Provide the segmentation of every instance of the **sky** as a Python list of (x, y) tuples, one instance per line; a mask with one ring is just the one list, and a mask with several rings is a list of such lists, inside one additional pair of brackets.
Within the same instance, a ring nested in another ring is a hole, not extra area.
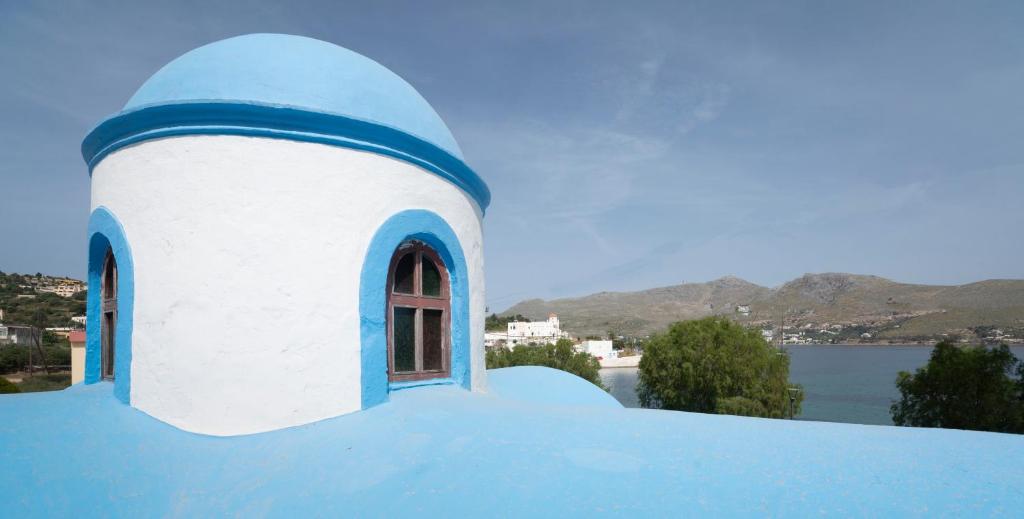
[(958, 284), (993, 278), (1024, 278), (1024, 2), (535, 2), (102, 2), (32, 2), (0, 0), (0, 271), (85, 277), (90, 180), (78, 146), (95, 123), (120, 109), (139, 85), (168, 61), (204, 43), (255, 31), (304, 35), (336, 43), (377, 60), (409, 81), (436, 109), (454, 133), (468, 161), (490, 186), (494, 198), (484, 220), (488, 310), (498, 312), (525, 298), (555, 298), (703, 281), (731, 275), (772, 287), (808, 272), (853, 272), (917, 283)]

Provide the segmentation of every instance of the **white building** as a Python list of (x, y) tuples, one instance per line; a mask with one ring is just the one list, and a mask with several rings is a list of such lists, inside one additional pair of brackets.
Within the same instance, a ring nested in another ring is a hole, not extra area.
[(69, 284), (59, 284), (54, 289), (54, 293), (60, 296), (65, 297), (70, 297), (83, 290), (82, 289), (81, 285)]
[(576, 350), (581, 352), (590, 354), (599, 360), (617, 358), (619, 353), (613, 349), (613, 340), (585, 340), (576, 346)]
[(508, 337), (507, 332), (485, 332), (484, 337), (484, 346), (488, 348), (498, 347), (502, 347), (506, 345)]
[(54, 284), (37, 286), (35, 291), (46, 293), (52, 293), (64, 297), (70, 297), (79, 292), (85, 289), (85, 287), (82, 283), (72, 280), (62, 280)]
[(20, 345), (32, 345), (39, 336), (39, 330), (30, 326), (23, 326), (19, 325), (15, 326), (8, 325), (4, 327), (6, 331), (6, 339), (8, 343)]
[(556, 314), (551, 313), (546, 321), (528, 322), (514, 321), (507, 323), (507, 343), (510, 348), (520, 345), (534, 343), (540, 344), (553, 343), (562, 338), (569, 338), (569, 333), (561, 331), (559, 320)]
[(151, 76), (120, 111), (98, 124), (83, 141), (82, 151), (91, 175), (91, 202), (85, 384), (110, 383), (114, 397), (158, 419), (188, 431), (216, 435), (248, 434), (304, 424), (386, 403), (392, 391), (427, 384), (447, 384), (473, 391), (485, 389), (482, 219), (490, 199), (488, 187), (468, 165), (446, 123), (411, 85), (377, 62), (334, 44), (303, 37), (254, 33), (212, 43), (178, 57)]

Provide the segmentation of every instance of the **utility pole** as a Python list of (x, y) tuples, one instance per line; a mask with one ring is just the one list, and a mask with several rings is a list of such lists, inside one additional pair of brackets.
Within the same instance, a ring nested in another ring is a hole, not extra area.
[(50, 374), (50, 368), (49, 368), (45, 353), (42, 348), (42, 336), (44, 332), (44, 328), (39, 328), (33, 327), (33, 333), (34, 343), (36, 348), (38, 352), (44, 368), (45, 373)]
[(798, 395), (801, 389), (794, 387), (788, 388), (790, 404), (790, 419), (795, 419), (795, 407), (796, 395)]
[[(29, 375), (31, 376), (33, 372), (32, 348), (32, 344), (27, 344), (26, 347), (28, 351), (28, 363), (26, 367)], [(29, 333), (32, 335), (32, 340), (34, 343), (34, 331)], [(35, 328), (30, 328), (31, 331)]]
[[(44, 332), (46, 323), (46, 316), (45, 312), (41, 310), (37, 310), (34, 315), (34, 326), (32, 326), (32, 336), (34, 345), (38, 352), (45, 371), (49, 375), (49, 367), (46, 358), (45, 353), (42, 348), (42, 336)], [(31, 344), (30, 347), (30, 356), (31, 354)]]

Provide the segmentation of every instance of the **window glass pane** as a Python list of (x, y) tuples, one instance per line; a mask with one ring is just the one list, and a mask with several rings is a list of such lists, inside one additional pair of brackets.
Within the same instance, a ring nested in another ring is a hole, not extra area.
[(396, 372), (408, 372), (415, 371), (415, 309), (394, 307), (393, 329), (394, 351), (394, 366)]
[(434, 263), (428, 258), (425, 255), (422, 259), (423, 268), (422, 271), (422, 295), (431, 296), (441, 296), (441, 275)]
[(114, 375), (114, 366), (115, 336), (116, 319), (113, 312), (108, 312), (103, 314), (102, 329), (101, 333), (102, 341), (102, 372), (101, 376), (105, 379), (113, 379)]
[(400, 259), (396, 267), (394, 277), (394, 292), (398, 293), (413, 294), (414, 288), (415, 253), (410, 253)]
[(105, 260), (103, 280), (103, 288), (102, 293), (104, 298), (112, 298), (116, 296), (116, 263), (112, 252), (108, 250)]
[(443, 370), (443, 310), (423, 309), (423, 370)]

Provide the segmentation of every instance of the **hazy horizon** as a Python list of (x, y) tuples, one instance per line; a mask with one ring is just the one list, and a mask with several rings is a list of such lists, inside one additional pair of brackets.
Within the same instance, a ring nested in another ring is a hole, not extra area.
[(0, 271), (85, 277), (89, 179), (78, 149), (82, 138), (101, 119), (118, 111), (145, 79), (173, 58), (205, 43), (248, 32), (280, 32), (306, 35), (345, 46), (383, 63), (415, 86), (448, 123), (472, 167), (489, 183), (494, 199), (484, 218), (487, 304), (495, 312), (528, 298), (556, 299), (604, 291), (627, 291), (735, 276), (763, 286), (776, 286), (809, 272), (844, 272), (879, 276), (905, 283), (958, 285), (988, 279), (1024, 279), (1024, 37), (1024, 4), (785, 3), (661, 2), (628, 5), (606, 2), (434, 4), (380, 2), (370, 5), (329, 2), (242, 2), (164, 4), (1, 2), (0, 64), (7, 78), (0, 85), (0, 240)]

